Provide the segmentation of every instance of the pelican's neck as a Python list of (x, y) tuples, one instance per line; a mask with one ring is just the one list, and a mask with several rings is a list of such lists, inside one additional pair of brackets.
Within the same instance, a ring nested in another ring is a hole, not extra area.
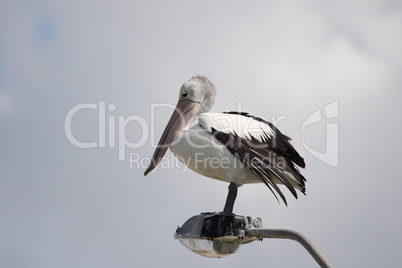
[(197, 114), (183, 129), (181, 132), (188, 130), (192, 124), (192, 123), (197, 121), (198, 123), (198, 120), (199, 114)]

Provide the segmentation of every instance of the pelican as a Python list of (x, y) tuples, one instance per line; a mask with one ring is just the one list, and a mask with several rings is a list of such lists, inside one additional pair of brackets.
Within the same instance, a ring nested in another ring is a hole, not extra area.
[[(289, 142), (290, 138), (282, 133), (272, 124), (259, 117), (255, 117), (243, 112), (208, 113), (215, 101), (216, 95), (215, 87), (207, 77), (198, 75), (183, 84), (180, 90), (178, 103), (162, 135), (148, 168), (145, 172), (145, 176), (155, 168), (162, 159), (168, 148), (184, 164), (194, 171), (207, 177), (229, 183), (227, 199), (223, 211), (224, 213), (233, 214), (233, 208), (237, 193), (237, 189), (244, 184), (255, 183), (264, 183), (271, 191), (279, 202), (278, 194), (287, 206), (287, 200), (277, 184), (282, 184), (297, 198), (297, 190), (305, 195), (305, 179), (296, 166), (304, 168), (305, 164), (304, 160)], [(198, 124), (189, 125), (198, 118)]]

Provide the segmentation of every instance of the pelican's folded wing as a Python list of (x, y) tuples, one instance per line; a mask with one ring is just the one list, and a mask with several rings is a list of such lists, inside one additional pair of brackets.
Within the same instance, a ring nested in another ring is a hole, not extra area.
[(286, 186), (293, 195), (297, 198), (296, 188), (305, 194), (305, 179), (299, 172), (295, 164), (301, 167), (305, 167), (304, 159), (300, 156), (289, 142), (290, 138), (284, 135), (274, 126), (270, 123), (260, 118), (251, 116), (246, 113), (228, 112), (230, 113), (209, 113), (200, 115), (199, 120), (200, 125), (209, 132), (218, 140), (228, 148), (230, 152), (252, 171), (273, 193), (277, 192), (286, 205), (287, 203), (285, 197), (277, 185), (278, 181)]

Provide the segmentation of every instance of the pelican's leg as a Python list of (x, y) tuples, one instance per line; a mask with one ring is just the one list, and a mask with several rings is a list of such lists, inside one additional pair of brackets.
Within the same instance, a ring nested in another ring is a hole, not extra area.
[(229, 190), (226, 201), (225, 206), (223, 212), (231, 214), (233, 213), (233, 208), (235, 200), (237, 196), (237, 188), (238, 188), (235, 183), (231, 182), (228, 188)]

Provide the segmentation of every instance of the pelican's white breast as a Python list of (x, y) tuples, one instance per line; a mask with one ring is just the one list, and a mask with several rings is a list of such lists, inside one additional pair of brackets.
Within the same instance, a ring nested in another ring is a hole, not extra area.
[(198, 117), (199, 123), (188, 129), (181, 132), (170, 144), (170, 148), (173, 154), (185, 165), (194, 171), (202, 175), (219, 180), (228, 182), (232, 181), (239, 185), (246, 183), (258, 183), (262, 181), (257, 177), (232, 154), (225, 145), (213, 137), (211, 127), (219, 128), (221, 132), (225, 124), (230, 128), (230, 120), (233, 119), (231, 114), (207, 113), (203, 113)]

